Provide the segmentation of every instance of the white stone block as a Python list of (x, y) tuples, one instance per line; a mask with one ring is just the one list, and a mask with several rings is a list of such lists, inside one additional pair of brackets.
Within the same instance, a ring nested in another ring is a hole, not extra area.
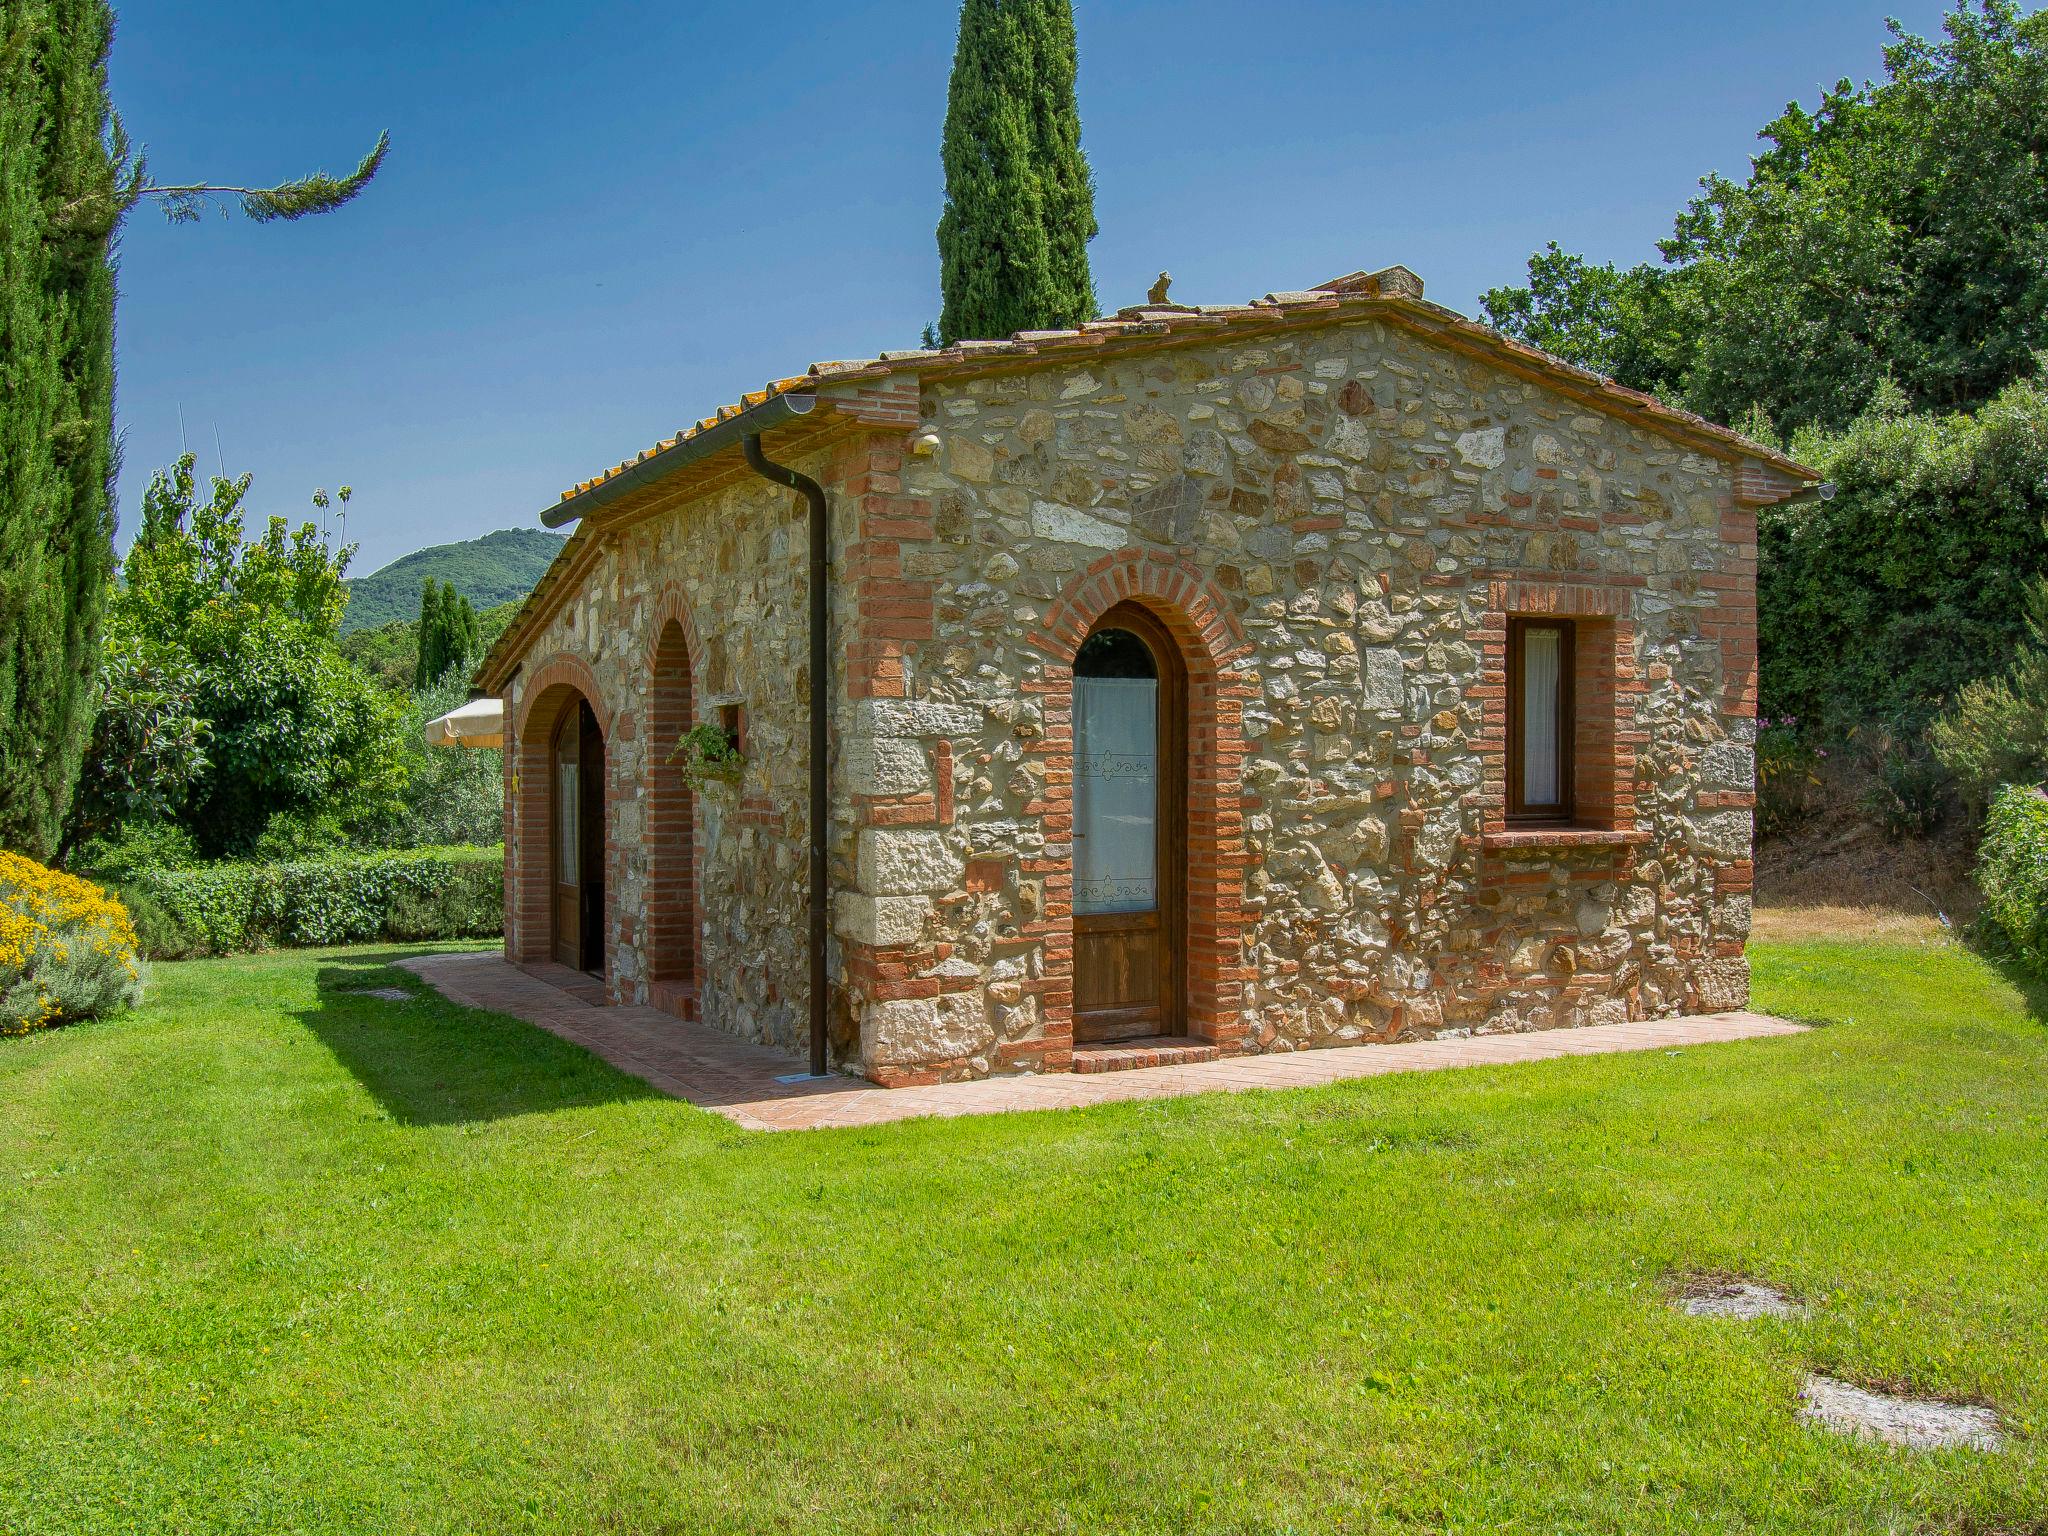
[(1733, 741), (1722, 741), (1708, 746), (1698, 754), (1697, 763), (1701, 786), (1710, 789), (1746, 791), (1753, 787), (1755, 772), (1754, 750), (1749, 745)]
[(1687, 841), (1694, 849), (1711, 857), (1726, 860), (1739, 860), (1751, 857), (1752, 815), (1747, 809), (1731, 809), (1696, 815), (1689, 823)]
[(1460, 434), (1456, 444), (1458, 454), (1466, 464), (1485, 469), (1497, 467), (1505, 461), (1505, 428), (1496, 427), (1488, 429), (1471, 431)]
[(1364, 652), (1361, 679), (1364, 706), (1369, 709), (1399, 710), (1404, 707), (1405, 699), (1402, 661), (1398, 651), (1391, 648), (1369, 648)]
[(868, 1004), (862, 1015), (861, 1028), (863, 1058), (869, 1066), (921, 1065), (976, 1055), (994, 1042), (985, 1002), (978, 990), (933, 998), (895, 1000)]
[(910, 895), (957, 890), (965, 880), (965, 862), (950, 849), (938, 832), (924, 829), (869, 828), (860, 832), (857, 862), (860, 891), (873, 895)]
[(1129, 530), (1075, 508), (1047, 501), (1034, 501), (1032, 508), (1032, 528), (1035, 535), (1049, 541), (1113, 550), (1122, 548), (1132, 540)]
[(855, 702), (855, 731), (857, 735), (879, 737), (944, 737), (978, 735), (983, 725), (983, 712), (978, 706), (926, 700), (863, 699)]
[(913, 944), (921, 938), (933, 904), (927, 896), (873, 896), (851, 891), (840, 891), (835, 894), (836, 927), (842, 938), (850, 942), (879, 947)]
[(932, 791), (935, 782), (927, 762), (924, 748), (915, 740), (898, 737), (855, 736), (845, 742), (841, 762), (849, 793), (873, 795), (901, 795)]

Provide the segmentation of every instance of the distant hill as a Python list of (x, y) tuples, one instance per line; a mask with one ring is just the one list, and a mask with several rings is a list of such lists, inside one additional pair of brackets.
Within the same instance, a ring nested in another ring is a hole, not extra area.
[(341, 628), (345, 633), (417, 618), (421, 585), (429, 576), (451, 584), (479, 610), (526, 596), (564, 542), (565, 537), (536, 527), (498, 530), (473, 540), (430, 547), (413, 552), (364, 577), (349, 580), (350, 598)]

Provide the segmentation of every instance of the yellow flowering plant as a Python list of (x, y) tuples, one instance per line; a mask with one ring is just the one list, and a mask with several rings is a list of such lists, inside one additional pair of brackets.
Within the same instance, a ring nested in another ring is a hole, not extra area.
[(123, 905), (96, 884), (49, 869), (15, 853), (0, 852), (0, 1035), (20, 1035), (45, 1027), (110, 1014), (135, 1005), (141, 1000), (144, 978), (134, 927)]

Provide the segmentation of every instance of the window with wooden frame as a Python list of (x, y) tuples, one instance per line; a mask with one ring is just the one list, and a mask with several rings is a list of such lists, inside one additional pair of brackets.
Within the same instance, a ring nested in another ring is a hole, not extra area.
[(1574, 816), (1573, 751), (1576, 722), (1574, 700), (1576, 626), (1570, 619), (1511, 618), (1508, 629), (1507, 810), (1510, 821), (1569, 824)]

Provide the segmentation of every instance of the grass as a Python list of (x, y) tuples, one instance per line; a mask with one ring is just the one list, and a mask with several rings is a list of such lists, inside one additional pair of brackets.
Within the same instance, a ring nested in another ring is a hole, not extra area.
[[(1757, 948), (1759, 1006), (1829, 1024), (1797, 1039), (1355, 1082), (1323, 1088), (797, 1135), (753, 1135), (666, 1099), (541, 1031), (424, 996), (394, 1004), (347, 990), (411, 982), (374, 951), (298, 953), (166, 967), (143, 1014), (0, 1045), (0, 1531), (1327, 1532), (1336, 1530), (2048, 1532), (2048, 1030), (2013, 985), (1960, 947), (1809, 942)], [(1800, 1426), (1794, 1396), (1807, 1369), (1996, 1404), (2016, 1433), (2009, 1452), (1913, 1455)], [(1666, 1288), (1703, 1270), (1764, 1278), (1814, 1302), (1809, 1320), (1728, 1324), (1680, 1317)]]

